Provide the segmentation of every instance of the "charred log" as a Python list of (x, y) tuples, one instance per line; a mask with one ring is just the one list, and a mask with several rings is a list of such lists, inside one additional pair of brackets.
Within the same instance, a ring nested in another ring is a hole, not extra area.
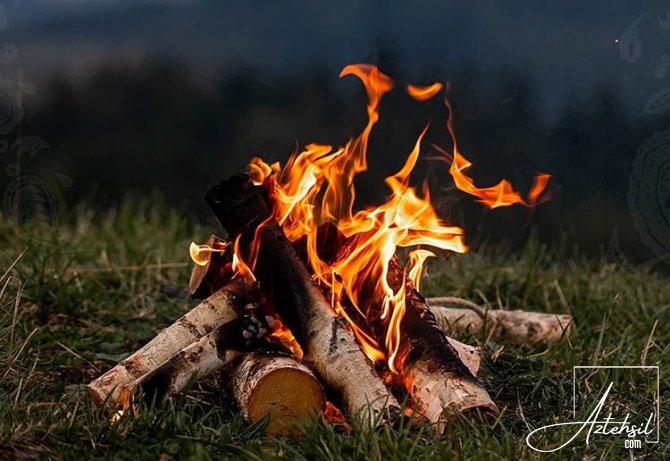
[(407, 295), (406, 300), (406, 311), (400, 325), (400, 333), (401, 337), (398, 355), (400, 359), (402, 373), (405, 377), (408, 392), (420, 405), (423, 413), (427, 419), (436, 424), (438, 431), (444, 431), (446, 417), (455, 412), (479, 412), (489, 417), (495, 416), (499, 411), (486, 390), (460, 358), (457, 350), (439, 327), (424, 298), (405, 277), (402, 268), (392, 259), (389, 269), (389, 283), (395, 289), (399, 289), (404, 282)]

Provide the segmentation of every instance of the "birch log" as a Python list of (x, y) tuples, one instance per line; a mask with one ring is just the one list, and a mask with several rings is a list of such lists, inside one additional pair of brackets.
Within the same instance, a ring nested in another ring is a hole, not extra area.
[(481, 348), (466, 344), (449, 337), (447, 337), (447, 340), (454, 349), (460, 359), (473, 376), (477, 377), (481, 362)]
[(87, 389), (90, 396), (97, 404), (102, 404), (108, 400), (114, 403), (119, 403), (119, 394), (123, 386), (137, 379), (156, 368), (173, 355), (223, 324), (235, 318), (237, 314), (246, 304), (255, 302), (256, 297), (255, 286), (242, 278), (231, 282), (203, 301), (167, 328), (163, 330), (146, 345), (95, 380), (88, 384)]
[(400, 325), (400, 342), (398, 354), (409, 393), (420, 404), (423, 415), (433, 423), (437, 431), (442, 433), (446, 427), (446, 419), (456, 412), (477, 412), (492, 418), (499, 412), (487, 391), (475, 376), (471, 369), (465, 365), (454, 345), (439, 327), (424, 298), (405, 277), (402, 269), (394, 258), (389, 265), (388, 281), (394, 290), (400, 289), (404, 282), (406, 291), (406, 310)]
[[(486, 338), (493, 341), (521, 345), (534, 345), (542, 343), (558, 343), (564, 336), (568, 337), (574, 328), (572, 316), (567, 314), (554, 314), (516, 310), (486, 310), (483, 317), (478, 311), (466, 308), (445, 307), (428, 298), (429, 306), (438, 323), (447, 334), (476, 333), (486, 330)], [(437, 302), (441, 298), (436, 298)]]
[(264, 287), (272, 293), (271, 298), (284, 322), (291, 330), (303, 347), (305, 363), (317, 373), (326, 386), (341, 396), (344, 409), (350, 414), (359, 414), (370, 423), (380, 423), (389, 410), (397, 411), (399, 405), (378, 376), (372, 364), (363, 353), (349, 325), (337, 315), (327, 302), (319, 288), (313, 283), (306, 268), (274, 219), (258, 188), (251, 184), (247, 175), (236, 175), (214, 186), (207, 194), (206, 199), (214, 213), (233, 239), (240, 235), (244, 248), (248, 247), (255, 234), (261, 239), (257, 265), (254, 272)]
[(229, 365), (244, 352), (239, 351), (243, 348), (242, 327), (238, 326), (236, 320), (231, 320), (178, 352), (158, 367), (135, 380), (123, 386), (120, 396), (120, 400), (125, 401), (141, 389), (147, 402), (154, 402), (159, 405), (163, 405), (167, 400), (184, 390), (191, 383)]
[(270, 434), (294, 434), (305, 421), (321, 415), (325, 406), (325, 397), (322, 387), (312, 371), (292, 357), (285, 354), (261, 351), (247, 353), (233, 372), (232, 383), (233, 394), (245, 418), (253, 423), (266, 420), (268, 424), (265, 430)]

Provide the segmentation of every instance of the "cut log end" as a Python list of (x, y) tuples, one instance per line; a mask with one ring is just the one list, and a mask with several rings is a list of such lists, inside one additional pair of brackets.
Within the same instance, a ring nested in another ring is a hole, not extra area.
[(233, 383), (233, 391), (236, 399), (246, 418), (253, 423), (267, 420), (268, 424), (266, 429), (269, 434), (293, 434), (299, 431), (299, 426), (309, 419), (320, 416), (325, 408), (325, 398), (323, 390), (319, 382), (311, 371), (292, 357), (274, 354), (255, 352), (246, 355), (234, 372)]

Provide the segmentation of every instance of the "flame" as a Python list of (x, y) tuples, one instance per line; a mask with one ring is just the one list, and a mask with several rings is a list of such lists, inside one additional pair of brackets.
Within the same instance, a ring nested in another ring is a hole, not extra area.
[(425, 101), (433, 97), (442, 89), (443, 85), (438, 82), (436, 82), (431, 85), (423, 87), (408, 84), (406, 88), (409, 95), (413, 98), (419, 101)]
[(279, 162), (276, 162), (271, 165), (267, 165), (263, 160), (258, 157), (253, 157), (248, 166), (248, 172), (251, 178), (252, 183), (257, 186), (263, 184), (268, 177), (279, 172), (280, 168)]
[(253, 273), (251, 269), (244, 261), (241, 255), (239, 247), (241, 235), (240, 233), (234, 241), (233, 250), (232, 266), (235, 276), (247, 277), (255, 282), (256, 278)]
[(328, 424), (336, 425), (341, 427), (341, 429), (348, 432), (352, 430), (352, 426), (348, 424), (346, 419), (341, 411), (334, 404), (327, 400), (326, 403), (323, 415), (324, 421)]
[(347, 313), (340, 303), (334, 305), (335, 311), (347, 321), (352, 327), (355, 336), (360, 345), (362, 350), (369, 359), (374, 363), (382, 363), (386, 360), (386, 356), (382, 350), (378, 342), (352, 319)]
[(130, 410), (132, 415), (136, 417), (140, 414), (137, 405), (133, 401), (133, 394), (131, 390), (124, 386), (119, 392), (118, 400), (116, 409), (109, 417), (108, 421), (110, 425), (117, 425)]
[[(268, 187), (275, 217), (289, 240), (305, 239), (309, 264), (315, 280), (329, 296), (332, 308), (350, 324), (363, 350), (372, 361), (386, 364), (391, 372), (400, 373), (402, 368), (398, 358), (402, 321), (406, 308), (406, 283), (393, 290), (388, 281), (388, 268), (398, 248), (424, 246), (459, 253), (467, 252), (462, 228), (442, 223), (431, 203), (428, 187), (425, 182), (420, 192), (410, 184), (410, 176), (419, 158), (428, 126), (420, 134), (400, 171), (384, 180), (391, 191), (388, 200), (379, 206), (353, 211), (355, 198), (354, 177), (367, 169), (367, 147), (370, 134), (379, 117), (378, 109), (382, 96), (393, 88), (393, 81), (373, 66), (365, 64), (345, 66), (339, 77), (353, 75), (360, 79), (368, 96), (367, 114), (368, 120), (360, 135), (349, 140), (343, 147), (335, 149), (330, 145), (309, 144), (291, 156), (284, 168), (266, 165), (259, 157), (252, 160), (249, 169), (253, 182)], [(478, 189), (462, 171), (471, 164), (457, 151), (450, 114), (447, 125), (454, 141), (454, 158), (450, 171), (458, 188), (474, 195), (492, 207), (515, 203), (536, 204), (550, 175), (539, 175), (527, 201), (522, 200), (505, 180), (494, 188)], [(333, 262), (322, 260), (318, 254), (317, 233), (320, 225), (329, 221), (335, 223), (347, 242)], [(410, 252), (404, 275), (418, 287), (425, 260), (435, 254), (423, 248)], [(428, 87), (407, 86), (408, 93), (417, 100), (425, 100), (437, 94), (443, 86), (436, 83)]]
[(427, 258), (437, 256), (430, 251), (423, 249), (417, 249), (410, 252), (408, 266), (408, 277), (412, 282), (417, 291), (420, 291), (421, 278), (424, 264)]
[[(451, 164), (449, 172), (453, 179), (455, 186), (460, 190), (478, 198), (478, 201), (492, 209), (518, 204), (533, 208), (538, 202), (539, 196), (545, 189), (550, 178), (550, 174), (539, 173), (536, 177), (526, 200), (521, 197), (519, 193), (515, 192), (510, 182), (504, 179), (494, 186), (483, 188), (479, 188), (474, 185), (474, 180), (463, 172), (473, 164), (459, 152), (453, 124), (453, 111), (449, 101), (445, 98), (444, 102), (449, 110), (449, 114), (447, 122), (447, 128), (452, 140), (453, 147)], [(437, 149), (444, 154), (444, 150)], [(543, 202), (549, 198), (545, 196)]]
[(219, 247), (213, 247), (207, 244), (197, 244), (192, 241), (189, 248), (189, 252), (192, 259), (194, 263), (200, 266), (207, 266), (210, 262), (212, 253), (224, 253), (228, 247), (228, 243), (218, 243)]
[(110, 425), (114, 425), (119, 423), (123, 417), (126, 411), (122, 409), (118, 409), (109, 417), (109, 421)]
[(266, 316), (266, 320), (272, 331), (267, 336), (268, 339), (276, 344), (293, 353), (301, 362), (304, 354), (300, 345), (295, 338), (289, 328), (285, 326), (277, 316)]

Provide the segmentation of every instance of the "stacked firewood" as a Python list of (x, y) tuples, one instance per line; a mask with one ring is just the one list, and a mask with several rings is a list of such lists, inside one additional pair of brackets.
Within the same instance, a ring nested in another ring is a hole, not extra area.
[[(316, 284), (306, 264), (304, 242), (288, 240), (273, 216), (263, 189), (253, 184), (247, 175), (236, 175), (212, 187), (205, 199), (229, 235), (228, 242), (211, 236), (203, 252), (207, 257), (195, 265), (189, 286), (189, 295), (202, 301), (140, 349), (88, 385), (89, 394), (97, 404), (104, 404), (116, 414), (126, 411), (138, 397), (161, 405), (197, 380), (222, 369), (241, 411), (252, 422), (267, 420), (269, 433), (291, 433), (307, 418), (322, 416), (329, 401), (349, 416), (355, 415), (374, 425), (384, 424), (411, 411), (434, 424), (437, 431), (444, 431), (446, 420), (455, 413), (472, 412), (494, 419), (499, 410), (478, 378), (480, 351), (446, 335), (487, 330), (490, 338), (517, 343), (556, 342), (571, 331), (571, 316), (516, 311), (490, 310), (453, 298), (437, 298), (432, 303), (421, 295), (394, 259), (388, 267), (388, 282), (395, 290), (405, 286), (406, 309), (400, 325), (400, 342), (397, 353), (403, 366), (394, 373), (368, 359), (350, 325), (330, 305), (328, 292)], [(346, 249), (346, 241), (333, 226), (322, 225), (319, 252), (334, 257)], [(238, 253), (254, 254), (253, 271), (237, 258)], [(370, 289), (369, 305), (381, 302)]]

